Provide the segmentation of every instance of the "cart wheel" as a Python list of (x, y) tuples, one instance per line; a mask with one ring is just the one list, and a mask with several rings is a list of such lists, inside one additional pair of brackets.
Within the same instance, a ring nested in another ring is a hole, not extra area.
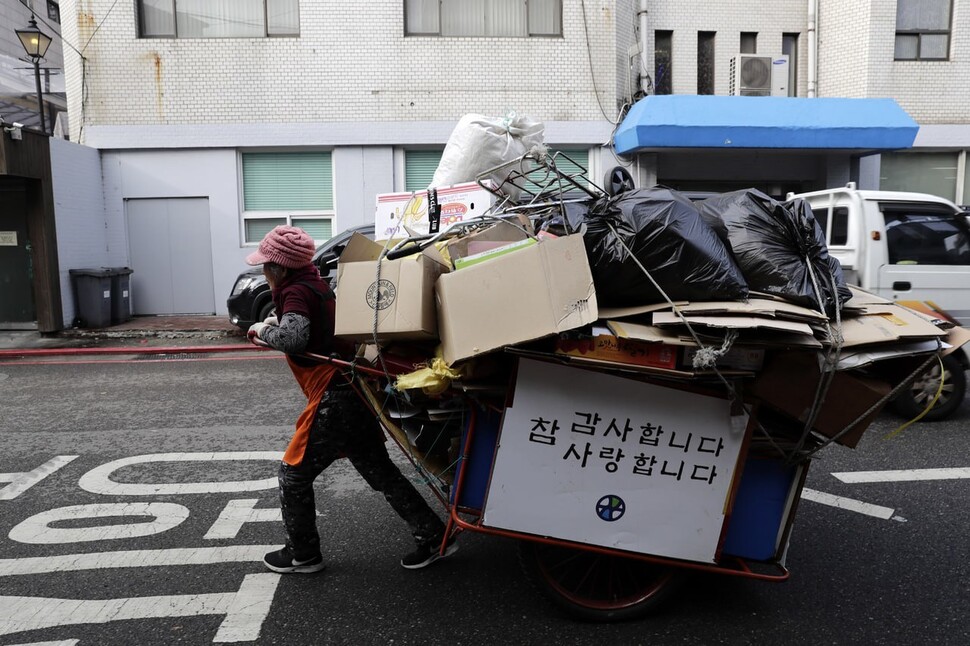
[(950, 355), (942, 359), (943, 366), (942, 371), (939, 363), (932, 363), (907, 389), (902, 391), (893, 402), (894, 409), (903, 416), (912, 419), (921, 413), (939, 390), (941, 375), (944, 379), (943, 389), (937, 402), (921, 420), (928, 422), (939, 421), (952, 415), (962, 404), (966, 390), (966, 376), (964, 366), (954, 357)]
[(530, 581), (545, 596), (560, 608), (577, 619), (594, 622), (608, 622), (639, 618), (653, 612), (676, 588), (684, 573), (675, 567), (659, 565), (640, 560), (602, 554), (591, 551), (522, 540), (519, 545), (519, 556), (522, 567)]

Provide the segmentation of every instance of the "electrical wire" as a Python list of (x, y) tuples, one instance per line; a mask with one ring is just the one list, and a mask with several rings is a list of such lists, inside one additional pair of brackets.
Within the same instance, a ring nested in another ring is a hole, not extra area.
[(86, 49), (105, 21), (110, 15), (118, 3), (118, 0), (114, 0), (114, 1), (100, 21), (82, 48), (82, 51), (87, 50)]
[(596, 80), (592, 58), (591, 48), (589, 39), (588, 26), (588, 21), (585, 0), (581, 0), (583, 15), (583, 24), (586, 49), (593, 89), (596, 100), (602, 115), (607, 121), (615, 126), (619, 122), (619, 118), (615, 121), (608, 116), (602, 104), (596, 84)]

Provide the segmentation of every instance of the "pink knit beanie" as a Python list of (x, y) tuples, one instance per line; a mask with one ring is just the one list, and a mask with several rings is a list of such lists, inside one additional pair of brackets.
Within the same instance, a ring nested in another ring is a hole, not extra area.
[(303, 267), (311, 263), (316, 247), (312, 238), (303, 230), (297, 227), (281, 225), (276, 227), (267, 234), (260, 243), (257, 251), (249, 255), (246, 259), (247, 264), (254, 265), (273, 263), (289, 268), (298, 268)]

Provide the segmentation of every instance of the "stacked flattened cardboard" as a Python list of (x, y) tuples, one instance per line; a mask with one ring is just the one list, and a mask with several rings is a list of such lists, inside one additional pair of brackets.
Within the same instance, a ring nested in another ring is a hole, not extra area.
[[(811, 431), (853, 447), (894, 386), (928, 356), (948, 347), (946, 330), (939, 320), (857, 289), (841, 311), (840, 320), (771, 295), (753, 293), (748, 302), (722, 301), (655, 303), (636, 307), (599, 309), (582, 235), (534, 235), (527, 219), (513, 219), (481, 221), (481, 226), (459, 236), (443, 237), (435, 244), (413, 244), (415, 253), (393, 260), (378, 260), (390, 245), (355, 236), (345, 249), (339, 263), (336, 333), (347, 338), (384, 344), (406, 342), (424, 350), (429, 362), (437, 353), (448, 366), (460, 366), (497, 351), (542, 357), (592, 368), (664, 379), (667, 383), (712, 380), (716, 373), (747, 383), (743, 393), (748, 404), (764, 405), (796, 425), (805, 423), (819, 405)], [(825, 405), (815, 401), (824, 359), (837, 349), (838, 359)]]
[[(335, 334), (385, 350), (407, 344), (407, 354), (426, 356), (425, 369), (441, 391), (459, 372), (468, 389), (486, 356), (526, 355), (685, 388), (720, 387), (730, 377), (747, 405), (768, 409), (804, 439), (810, 432), (853, 447), (892, 389), (905, 382), (930, 357), (966, 341), (964, 331), (948, 332), (943, 321), (856, 289), (850, 300), (837, 262), (828, 255), (823, 236), (806, 205), (783, 205), (756, 191), (741, 191), (697, 204), (667, 188), (602, 194), (558, 171), (535, 144), (541, 142), (542, 126), (527, 120), (528, 128), (510, 128), (508, 119), (464, 118), (453, 134), (436, 177), (465, 182), (421, 192), (378, 195), (375, 221), (378, 243), (356, 234), (339, 258)], [(530, 163), (540, 168), (558, 194), (544, 203), (541, 189), (527, 205), (509, 205), (509, 200), (534, 181), (527, 171)], [(576, 200), (571, 213), (561, 190), (566, 185), (583, 190), (593, 201)], [(597, 286), (603, 302), (660, 301), (622, 308), (599, 308)], [(667, 283), (662, 290), (645, 266), (651, 266)], [(713, 289), (726, 272), (735, 281)], [(667, 292), (693, 300), (666, 302)]]

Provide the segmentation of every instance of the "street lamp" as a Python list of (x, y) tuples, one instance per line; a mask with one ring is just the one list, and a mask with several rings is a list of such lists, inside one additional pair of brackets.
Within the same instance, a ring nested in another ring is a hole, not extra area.
[(32, 14), (27, 28), (15, 31), (24, 48), (34, 65), (36, 89), (41, 122), (41, 129), (46, 135), (46, 123), (40, 77), (40, 60), (44, 57), (52, 39), (39, 29)]

